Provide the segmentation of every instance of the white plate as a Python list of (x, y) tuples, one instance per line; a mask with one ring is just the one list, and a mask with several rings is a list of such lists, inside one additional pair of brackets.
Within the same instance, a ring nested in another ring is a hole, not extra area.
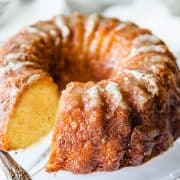
[[(173, 147), (163, 154), (159, 156), (154, 158), (148, 162), (140, 166), (134, 167), (129, 167), (113, 172), (107, 172), (95, 173), (87, 175), (75, 175), (69, 172), (61, 171), (57, 173), (49, 173), (51, 174), (45, 172), (44, 168), (42, 169), (46, 164), (49, 154), (47, 154), (47, 147), (49, 147), (50, 137), (48, 137), (37, 144), (23, 151), (13, 152), (10, 154), (32, 175), (33, 180), (57, 180), (61, 179), (72, 180), (111, 180), (109, 179), (116, 180), (145, 180), (143, 179), (150, 180), (175, 180), (180, 174), (180, 144), (178, 141), (174, 143)], [(42, 158), (43, 153), (46, 155)]]

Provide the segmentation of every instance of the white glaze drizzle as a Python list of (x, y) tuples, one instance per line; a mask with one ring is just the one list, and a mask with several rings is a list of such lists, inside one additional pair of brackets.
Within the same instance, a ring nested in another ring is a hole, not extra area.
[(59, 38), (58, 36), (55, 40), (55, 46), (59, 46), (61, 42), (60, 36)]
[[(147, 102), (149, 98), (147, 93), (140, 87), (138, 86), (134, 86), (133, 90), (134, 88), (134, 90), (139, 92), (139, 94), (136, 98), (136, 102), (139, 108), (142, 109)], [(131, 82), (131, 81), (128, 76), (123, 76), (122, 78), (124, 79), (125, 83), (130, 84)], [(141, 77), (140, 75), (139, 77)]]
[[(80, 87), (75, 87), (77, 86), (73, 83), (69, 83), (66, 87), (66, 90), (63, 90), (61, 93), (61, 99), (60, 104), (61, 102), (60, 108), (61, 106), (60, 110), (65, 111), (72, 111), (70, 110), (76, 111), (80, 111), (79, 107), (78, 107), (80, 102), (79, 101), (79, 96), (81, 96), (82, 92), (82, 88)], [(68, 100), (69, 98), (70, 100), (70, 101)], [(68, 102), (70, 103), (67, 103)]]
[[(109, 34), (113, 33), (112, 34), (115, 32), (123, 30), (126, 26), (127, 28), (127, 25), (126, 24), (122, 22), (123, 23), (121, 23), (114, 27), (113, 31), (112, 29), (111, 31), (107, 36), (103, 38), (103, 43), (101, 45), (101, 51), (103, 55), (104, 51), (104, 49), (105, 51), (111, 41), (112, 40), (112, 36)], [(115, 37), (118, 41), (122, 41), (123, 37), (119, 36), (115, 36)], [(115, 66), (112, 62), (111, 65), (109, 64), (111, 66), (115, 67)], [(115, 52), (114, 50), (114, 54), (117, 53), (115, 54), (119, 54), (119, 52)], [(117, 59), (116, 61), (113, 61), (117, 63), (118, 63)], [(115, 58), (117, 58), (116, 56)], [(93, 48), (92, 49), (93, 51)]]
[(11, 53), (5, 56), (6, 61), (7, 59), (7, 63), (6, 65), (1, 67), (0, 70), (0, 74), (5, 74), (9, 72), (10, 71), (15, 71), (23, 67), (23, 66), (27, 66), (30, 65), (28, 66), (34, 65), (34, 63), (30, 61), (19, 61), (16, 59), (21, 58), (22, 58), (24, 54), (20, 52), (16, 53)]
[(16, 97), (19, 91), (19, 90), (16, 86), (12, 86), (14, 87), (11, 87), (10, 94), (10, 98), (12, 99)]
[(39, 79), (41, 76), (40, 74), (32, 74), (32, 75), (28, 77), (27, 81), (27, 85), (28, 84)]
[(70, 32), (70, 30), (68, 26), (67, 25), (67, 24), (64, 19), (63, 16), (56, 16), (55, 19), (55, 23), (56, 25), (60, 30), (62, 34), (63, 39), (64, 38), (67, 38), (69, 36)]
[[(110, 33), (103, 38), (103, 43), (101, 43), (101, 49), (100, 47), (101, 51), (101, 55), (102, 54), (106, 53), (107, 48), (108, 48), (110, 43), (112, 40), (111, 32), (112, 34), (113, 32), (112, 30)], [(120, 36), (115, 36), (116, 38)], [(113, 65), (113, 64), (112, 63), (112, 65)]]
[(159, 42), (160, 42), (160, 40), (157, 36), (149, 34), (142, 34), (144, 35), (140, 35), (133, 40), (133, 45), (139, 45), (144, 42), (145, 44), (145, 42), (149, 42), (153, 44), (155, 44)]
[(132, 70), (126, 69), (122, 71), (125, 72), (125, 73), (133, 75), (135, 78), (141, 81), (148, 82), (146, 83), (150, 85), (147, 87), (150, 92), (154, 95), (158, 93), (159, 89), (156, 78), (151, 74), (142, 73), (142, 72), (136, 70)]
[(46, 38), (47, 37), (47, 33), (46, 33), (35, 27), (30, 26), (28, 27), (27, 27), (26, 31), (29, 33), (33, 34), (33, 33), (37, 34), (42, 37)]
[(85, 98), (88, 102), (89, 103), (85, 103), (85, 108), (90, 108), (97, 107), (100, 102), (100, 99), (97, 85), (94, 86), (88, 89), (87, 90), (86, 92), (87, 96), (85, 96)]
[(157, 55), (156, 56), (152, 56), (150, 59), (151, 62), (155, 63), (159, 62), (157, 63), (163, 62), (167, 62), (170, 60), (166, 57), (164, 57)]
[(50, 29), (49, 32), (52, 37), (57, 38), (57, 36), (58, 36), (56, 31), (54, 29)]
[(129, 58), (131, 58), (140, 54), (143, 53), (152, 52), (150, 51), (154, 52), (163, 53), (166, 51), (165, 48), (162, 47), (162, 45), (145, 45), (138, 48), (135, 48), (135, 47), (131, 49), (131, 51), (128, 57)]
[(151, 65), (151, 68), (152, 72), (156, 74), (159, 73), (160, 70), (165, 70), (165, 69), (164, 65), (160, 64), (155, 64), (157, 65)]
[(128, 26), (124, 23), (120, 23), (113, 29), (116, 31), (120, 31), (126, 28)]
[[(76, 93), (77, 92), (79, 94), (83, 93), (82, 92), (82, 88), (81, 87), (77, 87), (75, 83), (71, 82), (72, 83), (68, 83), (66, 87), (67, 91), (71, 93), (71, 92), (74, 88)], [(66, 91), (65, 90), (65, 92), (66, 92)]]
[[(20, 59), (24, 59), (26, 55), (24, 52), (13, 52), (15, 53), (10, 53), (5, 56), (6, 61), (9, 62), (10, 61), (14, 63), (20, 63), (20, 61), (17, 60)], [(21, 61), (21, 63), (26, 63), (34, 65), (33, 64), (35, 63), (28, 61), (22, 61), (24, 62)], [(31, 55), (31, 59), (37, 59), (37, 57), (35, 55), (31, 54), (30, 57)]]
[(57, 31), (55, 29), (51, 29), (50, 28), (49, 33), (54, 39), (54, 42), (55, 46), (59, 46), (61, 42), (61, 39), (58, 35)]
[(15, 71), (23, 67), (23, 66), (30, 65), (35, 65), (33, 63), (28, 61), (21, 62), (17, 62), (9, 61), (7, 65), (0, 68), (0, 74), (2, 74), (0, 75), (5, 74), (12, 70), (13, 71)]
[(86, 22), (85, 27), (85, 37), (88, 37), (93, 31), (96, 25), (99, 20), (99, 15), (97, 14), (93, 14), (89, 16)]
[(92, 52), (96, 51), (97, 47), (98, 47), (99, 37), (98, 37), (94, 38), (94, 39), (90, 45), (90, 52)]
[(11, 61), (12, 59), (12, 62), (15, 58), (16, 59), (20, 58), (24, 56), (24, 53), (22, 52), (19, 52), (15, 53), (10, 53), (5, 56), (5, 58), (7, 61)]
[(123, 100), (122, 95), (120, 91), (120, 89), (117, 83), (110, 81), (108, 81), (108, 83), (105, 88), (105, 91), (112, 97), (112, 101), (113, 103), (116, 107), (119, 106), (124, 109), (128, 108), (127, 107), (124, 101)]
[[(146, 94), (143, 92), (143, 94), (138, 96), (137, 98), (136, 96), (137, 100), (137, 104), (140, 109), (143, 109), (145, 104), (147, 103), (149, 98), (148, 98), (147, 94)], [(142, 89), (141, 90), (143, 91)]]
[[(170, 59), (166, 56), (154, 55), (156, 56), (151, 56), (150, 58), (146, 57), (145, 61), (148, 62), (150, 61), (151, 62), (150, 67), (150, 71), (151, 69), (154, 74), (160, 73), (158, 72), (162, 70), (165, 71), (166, 71), (165, 69), (166, 65), (165, 64), (166, 62), (173, 63), (171, 60), (172, 59)], [(171, 73), (171, 70), (170, 71)]]
[(29, 46), (29, 43), (26, 39), (22, 38), (17, 38), (16, 41), (16, 43), (20, 45), (20, 49), (23, 49)]

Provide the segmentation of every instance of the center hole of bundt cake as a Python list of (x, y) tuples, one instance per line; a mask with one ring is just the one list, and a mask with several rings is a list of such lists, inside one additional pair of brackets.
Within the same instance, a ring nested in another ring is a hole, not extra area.
[[(85, 82), (92, 81), (97, 82), (101, 80), (108, 79), (110, 78), (113, 72), (113, 68), (109, 68), (103, 64), (100, 63), (98, 59), (90, 59), (83, 57), (83, 59), (79, 59), (77, 54), (76, 56), (75, 54), (74, 58), (69, 59), (67, 58), (63, 59), (61, 65), (58, 67), (52, 67), (50, 71), (52, 76), (53, 76), (54, 81), (58, 84), (59, 90), (61, 90), (65, 88), (68, 83), (73, 81), (74, 82), (76, 81), (81, 82)], [(54, 69), (56, 69), (56, 74), (53, 73)]]
[[(43, 136), (47, 134), (52, 128), (55, 120), (55, 116), (58, 105), (59, 96), (59, 92), (66, 87), (69, 82), (74, 81), (84, 82), (91, 81), (97, 82), (103, 79), (107, 79), (111, 77), (113, 71), (112, 66), (107, 66), (106, 60), (100, 60), (100, 57), (95, 53), (89, 53), (89, 56), (81, 50), (76, 47), (76, 44), (72, 44), (73, 48), (63, 45), (64, 47), (58, 51), (58, 53), (49, 57), (52, 58), (47, 66), (47, 67), (42, 65), (42, 70), (47, 72), (53, 78), (54, 82), (50, 80), (45, 79), (40, 80), (32, 85), (28, 86), (23, 92), (21, 96), (17, 102), (16, 107), (12, 115), (11, 121), (8, 125), (8, 134), (7, 134), (9, 149), (17, 149), (26, 147), (36, 142)], [(59, 87), (57, 91), (56, 85)], [(47, 52), (41, 52), (45, 54)], [(46, 49), (43, 50), (46, 51)]]
[(45, 135), (52, 129), (54, 122), (59, 96), (56, 85), (48, 78), (44, 78), (35, 82), (24, 90), (17, 102), (15, 110), (12, 114), (12, 118), (10, 123), (9, 123), (7, 136), (9, 144), (9, 149), (17, 149), (26, 147), (32, 144), (37, 141), (43, 136)]
[(19, 99), (16, 103), (16, 107), (13, 111), (11, 121), (8, 125), (8, 132), (7, 136), (9, 149), (18, 149), (27, 147), (32, 144), (38, 141), (42, 137), (50, 132), (54, 124), (56, 111), (57, 111), (59, 97), (59, 93), (69, 82), (74, 81), (84, 82), (91, 81), (98, 81), (108, 77), (109, 73), (107, 69), (95, 62), (97, 60), (92, 60), (85, 59), (80, 62), (80, 59), (76, 59), (76, 55), (74, 58), (68, 59), (63, 58), (63, 62), (64, 61), (60, 67), (56, 67), (54, 66), (50, 68), (49, 73), (53, 78), (54, 82), (49, 78), (41, 79), (36, 82), (25, 88)]

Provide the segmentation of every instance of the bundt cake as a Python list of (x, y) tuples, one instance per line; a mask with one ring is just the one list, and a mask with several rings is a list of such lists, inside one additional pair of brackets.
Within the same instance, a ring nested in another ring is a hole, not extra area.
[(9, 150), (27, 147), (49, 132), (55, 123), (52, 141), (52, 150), (46, 170), (50, 172), (60, 170), (67, 170), (76, 173), (88, 173), (98, 171), (110, 171), (119, 169), (126, 166), (132, 166), (141, 164), (168, 149), (180, 135), (180, 73), (175, 58), (168, 49), (164, 42), (152, 34), (149, 30), (141, 28), (130, 22), (123, 22), (114, 18), (106, 18), (96, 14), (85, 16), (76, 13), (71, 16), (57, 16), (50, 20), (38, 22), (22, 30), (7, 42), (0, 51), (0, 113), (1, 117), (0, 130), (0, 149)]

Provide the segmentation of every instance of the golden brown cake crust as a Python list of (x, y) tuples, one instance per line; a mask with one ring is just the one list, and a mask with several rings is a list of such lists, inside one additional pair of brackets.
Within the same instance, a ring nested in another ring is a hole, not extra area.
[[(1, 67), (10, 67), (3, 75), (0, 91), (6, 88), (9, 76), (11, 85), (16, 83), (12, 77), (18, 76), (18, 80), (28, 77), (35, 74), (51, 77), (58, 84), (59, 90), (63, 89), (68, 82), (66, 89), (62, 91), (55, 124), (52, 142), (52, 152), (47, 167), (47, 171), (68, 170), (74, 173), (88, 173), (96, 171), (110, 171), (119, 169), (126, 166), (132, 166), (141, 164), (168, 149), (180, 135), (180, 73), (174, 57), (167, 47), (164, 42), (152, 34), (149, 30), (141, 28), (130, 22), (123, 22), (114, 18), (106, 18), (96, 14), (88, 16), (83, 16), (79, 14), (75, 14), (71, 16), (58, 16), (48, 21), (41, 21), (24, 29), (8, 41), (6, 45), (0, 51)], [(0, 108), (0, 114), (4, 114), (0, 126), (2, 137), (0, 140), (2, 149), (8, 149), (3, 137), (5, 133), (5, 127), (8, 123), (9, 114), (15, 106), (4, 110), (4, 104)], [(17, 68), (13, 69), (8, 63), (15, 63)], [(9, 98), (10, 89), (4, 94)], [(7, 105), (12, 105), (11, 102), (6, 101)], [(70, 81), (80, 81), (70, 83)]]

